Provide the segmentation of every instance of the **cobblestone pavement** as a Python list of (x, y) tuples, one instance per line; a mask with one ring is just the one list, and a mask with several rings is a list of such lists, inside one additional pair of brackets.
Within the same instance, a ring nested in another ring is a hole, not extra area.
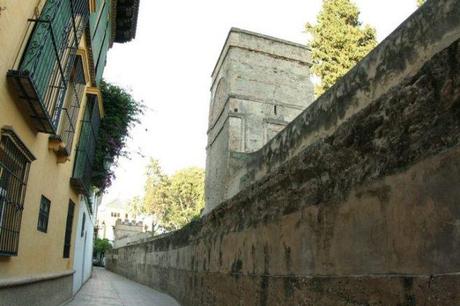
[(129, 306), (133, 305), (138, 306), (144, 305), (159, 306), (181, 306), (172, 297), (140, 284), (127, 279), (121, 276), (101, 268), (95, 267), (91, 278), (77, 294), (72, 301), (65, 306), (103, 306), (107, 305), (120, 306)]

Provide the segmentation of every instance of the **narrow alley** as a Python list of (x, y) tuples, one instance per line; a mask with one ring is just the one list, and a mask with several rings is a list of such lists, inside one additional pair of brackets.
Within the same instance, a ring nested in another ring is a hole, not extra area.
[(145, 305), (158, 306), (178, 306), (179, 304), (171, 297), (167, 295), (143, 285), (129, 280), (102, 268), (94, 267), (92, 276), (70, 303), (64, 304), (67, 306), (102, 306), (106, 305), (117, 306)]

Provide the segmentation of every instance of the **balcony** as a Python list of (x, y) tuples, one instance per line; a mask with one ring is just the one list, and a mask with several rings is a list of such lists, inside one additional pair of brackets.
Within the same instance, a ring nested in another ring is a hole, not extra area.
[(89, 196), (91, 191), (92, 172), (99, 127), (100, 123), (100, 117), (99, 106), (96, 95), (87, 95), (88, 99), (82, 124), (79, 141), (76, 154), (72, 177), (70, 182), (72, 187), (79, 193)]
[(21, 108), (31, 120), (32, 125), (40, 132), (53, 134), (57, 133), (70, 76), (73, 68), (77, 49), (87, 23), (89, 14), (88, 0), (47, 0), (38, 19), (29, 19), (32, 30), (17, 68), (9, 71), (7, 75), (14, 87), (19, 97), (18, 103)]

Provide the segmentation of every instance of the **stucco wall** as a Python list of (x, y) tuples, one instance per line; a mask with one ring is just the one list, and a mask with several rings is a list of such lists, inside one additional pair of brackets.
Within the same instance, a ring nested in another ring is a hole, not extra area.
[[(63, 259), (63, 250), (65, 231), (65, 227), (69, 198), (75, 203), (75, 217), (78, 212), (79, 195), (70, 187), (69, 181), (72, 173), (76, 145), (79, 135), (81, 117), (86, 103), (86, 98), (82, 100), (73, 149), (68, 162), (58, 162), (58, 157), (49, 147), (49, 134), (38, 133), (29, 125), (30, 119), (21, 110), (16, 102), (19, 98), (13, 87), (8, 84), (6, 75), (9, 69), (14, 69), (21, 54), (21, 45), (27, 36), (29, 23), (28, 18), (34, 17), (34, 11), (36, 7), (40, 10), (45, 1), (28, 1), (20, 5), (15, 1), (8, 0), (1, 4), (6, 8), (1, 12), (0, 21), (0, 28), (5, 30), (0, 31), (0, 40), (2, 44), (2, 50), (0, 54), (0, 127), (11, 126), (21, 140), (37, 159), (31, 163), (25, 198), (19, 239), (18, 256), (6, 257), (0, 257), (0, 280), (21, 277), (34, 277), (41, 274), (56, 273), (72, 270), (77, 218), (74, 218), (70, 257)], [(51, 202), (47, 233), (38, 231), (37, 226), (41, 195), (47, 197)], [(86, 49), (85, 41), (81, 40), (80, 49)]]
[(247, 162), (248, 176), (247, 187), (201, 219), (174, 233), (113, 250), (107, 261), (108, 268), (132, 279), (169, 293), (185, 305), (460, 305), (460, 189), (460, 49), (460, 0), (429, 1), (354, 69)]
[[(73, 267), (75, 272), (73, 276), (73, 294), (77, 293), (83, 285), (91, 276), (92, 268), (93, 248), (94, 226), (95, 222), (94, 217), (90, 213), (83, 197), (80, 202), (80, 209), (78, 213), (78, 222), (76, 227), (75, 240), (75, 249)], [(82, 232), (83, 220), (83, 215), (85, 215), (85, 224)]]
[(2, 280), (0, 280), (0, 305), (15, 306), (21, 306), (25, 305), (30, 306), (40, 306), (61, 305), (72, 298), (72, 272), (63, 272), (65, 273), (53, 274), (46, 274), (36, 278), (31, 281), (30, 279), (17, 279), (9, 283)]

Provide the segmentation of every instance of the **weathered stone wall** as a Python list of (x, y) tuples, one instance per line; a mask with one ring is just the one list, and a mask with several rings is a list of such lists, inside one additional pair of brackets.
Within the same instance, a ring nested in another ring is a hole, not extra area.
[[(313, 101), (313, 87), (310, 77), (311, 58), (309, 49), (304, 46), (253, 32), (232, 28), (227, 39), (212, 75), (211, 96), (207, 147), (205, 196), (206, 202), (204, 213), (208, 213), (220, 203), (236, 194), (240, 189), (241, 168), (245, 166), (244, 160), (246, 153), (257, 151), (261, 148)], [(238, 159), (233, 155), (238, 152)]]
[(167, 292), (186, 305), (460, 305), (460, 0), (429, 1), (354, 69), (248, 161), (247, 187), (201, 219), (176, 232), (141, 243), (114, 250), (107, 262), (109, 269), (140, 282)]

